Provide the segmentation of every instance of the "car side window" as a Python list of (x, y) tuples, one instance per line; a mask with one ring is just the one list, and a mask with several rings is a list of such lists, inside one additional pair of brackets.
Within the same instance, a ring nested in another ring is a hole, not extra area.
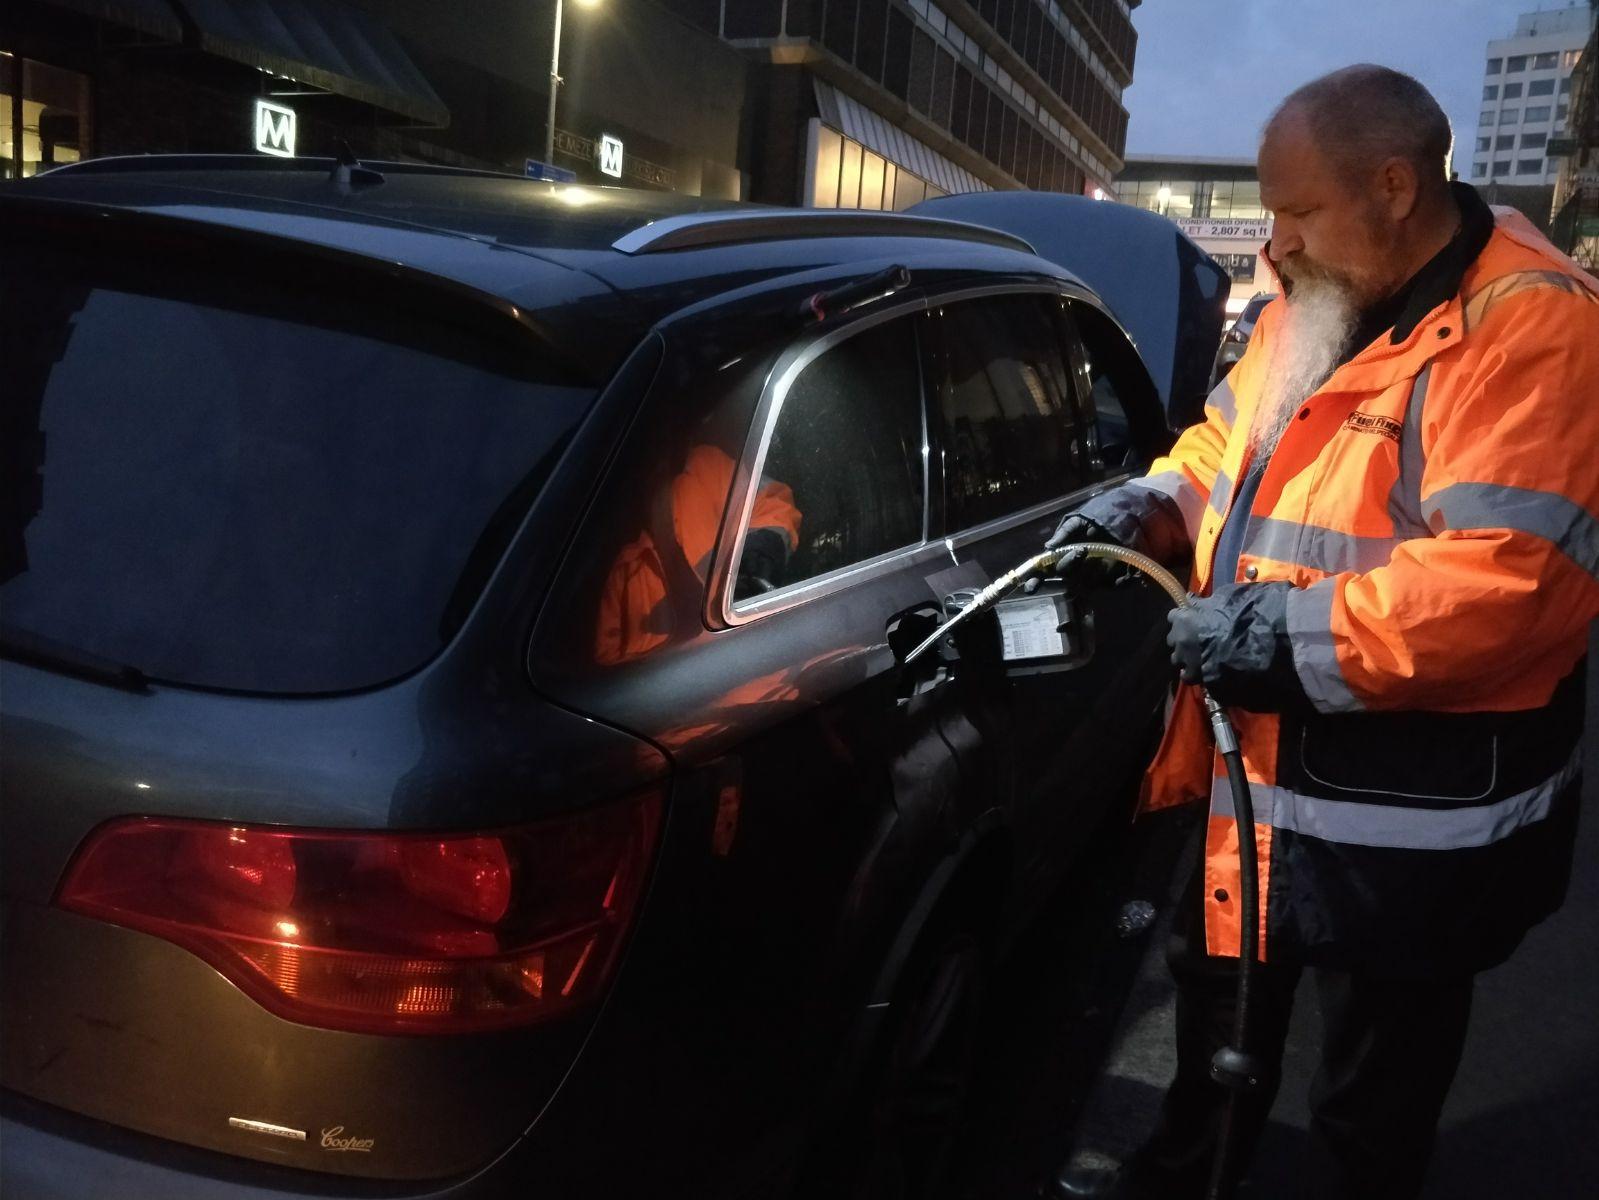
[(846, 567), (922, 541), (924, 504), (922, 395), (915, 325), (909, 316), (873, 326), (827, 349), (801, 370), (784, 398), (761, 470), (754, 506), (747, 524), (734, 592), (734, 602)]
[(1140, 448), (1150, 434), (1148, 407), (1150, 383), (1126, 337), (1107, 316), (1089, 304), (1072, 301), (1069, 308), (1078, 336), (1079, 378), (1092, 420), (1090, 443), (1099, 466), (1114, 473), (1141, 466), (1144, 456)]
[(1064, 335), (1056, 298), (1030, 294), (952, 301), (937, 311), (942, 351), (935, 409), (941, 421), (947, 524), (951, 530), (968, 528), (1061, 496), (1089, 483), (1075, 408), (1065, 366)]

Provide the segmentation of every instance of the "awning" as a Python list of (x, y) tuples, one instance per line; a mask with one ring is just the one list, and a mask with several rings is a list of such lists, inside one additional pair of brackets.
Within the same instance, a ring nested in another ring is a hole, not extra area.
[(197, 28), (200, 50), (253, 66), (408, 117), (422, 125), (441, 127), (449, 124), (449, 111), (391, 31), (367, 13), (334, 0), (175, 0)]
[(993, 190), (990, 185), (896, 126), (877, 113), (831, 85), (813, 78), (819, 114), (822, 121), (890, 161), (930, 182), (947, 193), (955, 194)]
[(174, 43), (181, 42), (183, 30), (177, 15), (168, 0), (46, 0), (57, 7), (66, 8), (114, 24), (134, 29)]

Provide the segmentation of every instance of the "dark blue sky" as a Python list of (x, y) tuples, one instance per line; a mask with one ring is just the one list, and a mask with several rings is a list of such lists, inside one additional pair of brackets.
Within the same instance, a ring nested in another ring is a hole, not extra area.
[(1132, 17), (1139, 35), (1134, 83), (1124, 96), (1130, 113), (1128, 153), (1253, 156), (1262, 124), (1280, 99), (1299, 84), (1339, 66), (1368, 60), (1413, 74), (1432, 91), (1449, 116), (1456, 135), (1456, 168), (1467, 177), (1482, 88), (1486, 41), (1512, 35), (1518, 13), (1544, 8), (1564, 8), (1565, 0), (1293, 0), (1145, 0)]

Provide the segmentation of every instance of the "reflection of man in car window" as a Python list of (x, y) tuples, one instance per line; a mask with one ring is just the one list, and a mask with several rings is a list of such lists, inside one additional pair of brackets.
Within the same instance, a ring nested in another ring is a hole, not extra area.
[[(735, 461), (717, 446), (702, 444), (690, 448), (683, 468), (657, 498), (657, 512), (646, 529), (620, 552), (602, 590), (596, 634), (596, 661), (612, 665), (639, 656), (666, 641), (673, 625), (669, 580), (705, 582), (734, 474)], [(801, 517), (788, 485), (764, 478), (756, 497), (739, 572), (741, 589), (766, 590), (782, 577), (783, 566), (797, 546)]]

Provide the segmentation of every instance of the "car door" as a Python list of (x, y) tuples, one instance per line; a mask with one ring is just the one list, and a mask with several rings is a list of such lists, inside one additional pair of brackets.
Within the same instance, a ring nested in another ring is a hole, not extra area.
[[(672, 757), (674, 773), (668, 825), (650, 900), (590, 1058), (662, 1083), (573, 1105), (584, 1114), (618, 1104), (645, 1107), (646, 1146), (633, 1149), (663, 1179), (679, 1180), (716, 1162), (693, 1152), (711, 1129), (722, 1147), (768, 1148), (777, 1131), (799, 1129), (869, 1010), (867, 1000), (922, 884), (959, 835), (962, 766), (987, 771), (987, 764), (955, 757), (973, 742), (968, 725), (945, 714), (951, 692), (937, 680), (909, 695), (886, 641), (894, 616), (933, 603), (926, 577), (949, 565), (944, 546), (928, 540), (926, 434), (919, 352), (920, 302), (817, 330), (792, 321), (799, 297), (786, 292), (738, 306), (752, 343), (730, 346), (728, 313), (708, 308), (664, 330), (665, 360), (578, 536), (570, 570), (555, 587), (535, 637), (530, 667), (538, 684), (574, 709), (648, 738)], [(757, 303), (771, 304), (770, 320), (749, 319)]]
[[(1126, 430), (1101, 430), (1090, 379), (1085, 377), (1063, 297), (1052, 290), (1011, 290), (948, 298), (933, 308), (930, 404), (935, 451), (942, 477), (942, 528), (953, 556), (981, 582), (994, 578), (1038, 551), (1062, 514), (1132, 467), (1104, 462), (1107, 438), (1128, 442)], [(1024, 899), (1036, 897), (1089, 841), (1146, 749), (1158, 706), (1158, 682), (1149, 658), (1160, 637), (1160, 601), (1141, 588), (1111, 589), (1073, 585), (1079, 616), (1074, 632), (1087, 658), (1073, 669), (1040, 673), (992, 672), (988, 683), (1006, 714), (1007, 747), (1018, 779), (1012, 822), (1017, 832)]]

